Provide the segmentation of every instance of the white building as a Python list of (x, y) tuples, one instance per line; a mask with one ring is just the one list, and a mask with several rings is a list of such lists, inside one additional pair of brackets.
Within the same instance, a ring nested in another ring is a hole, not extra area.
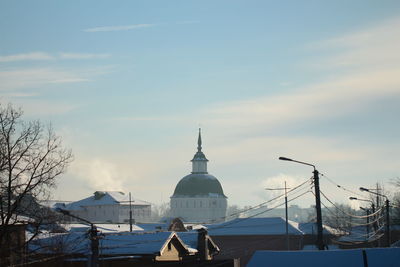
[[(125, 223), (129, 222), (130, 214), (130, 210), (132, 210), (132, 217), (135, 222), (149, 222), (151, 214), (151, 204), (147, 202), (135, 199), (132, 199), (130, 206), (129, 195), (122, 193), (124, 192), (108, 191), (95, 191), (93, 196), (74, 202), (67, 204), (57, 203), (56, 207), (69, 211), (72, 214), (85, 219), (91, 222), (97, 223), (101, 222), (106, 223)], [(74, 222), (78, 220), (70, 219)]]
[(198, 144), (197, 151), (192, 160), (192, 173), (182, 178), (176, 186), (174, 193), (170, 199), (171, 216), (176, 217), (181, 217), (184, 221), (195, 222), (212, 222), (224, 220), (226, 214), (227, 204), (227, 197), (225, 196), (221, 185), (217, 178), (207, 172), (207, 159), (202, 151), (202, 146), (201, 133), (199, 129)]

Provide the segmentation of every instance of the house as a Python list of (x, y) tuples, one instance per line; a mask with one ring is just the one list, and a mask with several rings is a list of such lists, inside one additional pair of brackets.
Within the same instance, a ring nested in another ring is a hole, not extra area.
[[(98, 244), (98, 260), (102, 265), (113, 266), (121, 266), (127, 262), (135, 266), (152, 266), (164, 262), (184, 265), (189, 266), (195, 265), (204, 266), (212, 265), (211, 263), (214, 255), (220, 250), (205, 232), (200, 233), (194, 232), (177, 233), (173, 232), (155, 232), (151, 233), (139, 232), (120, 232), (118, 233), (106, 233), (99, 235)], [(87, 262), (92, 256), (92, 244), (86, 232), (74, 231), (66, 234), (54, 234), (49, 237), (37, 239), (29, 244), (29, 251), (33, 252), (37, 255), (36, 259), (47, 258), (53, 259), (42, 266), (49, 266), (63, 264), (66, 262)], [(232, 260), (217, 261), (222, 266), (232, 266)], [(181, 239), (180, 234), (183, 234)]]
[(2, 266), (16, 265), (24, 263), (25, 253), (25, 244), (26, 240), (25, 235), (27, 224), (26, 222), (13, 222), (13, 224), (7, 225), (0, 225), (0, 235), (2, 236), (0, 240), (0, 262)]
[[(114, 258), (125, 259), (134, 258), (144, 264), (148, 262), (163, 261), (178, 261), (195, 254), (197, 250), (189, 247), (179, 238), (175, 232), (134, 233), (128, 232), (121, 232), (119, 233), (109, 233), (101, 234), (98, 239), (98, 243), (99, 261), (105, 261)], [(42, 255), (43, 257), (51, 255), (59, 255), (63, 257), (63, 260), (70, 259), (85, 261), (89, 258), (92, 253), (91, 241), (88, 237), (87, 233), (78, 231), (62, 234), (54, 234), (46, 238), (37, 239), (30, 243), (28, 248), (30, 252), (34, 251), (36, 255)]]
[(209, 234), (215, 243), (221, 250), (219, 254), (214, 257), (218, 259), (240, 258), (241, 265), (245, 266), (248, 261), (255, 251), (260, 250), (287, 250), (287, 241), (289, 241), (289, 250), (301, 250), (303, 246), (303, 233), (298, 227), (298, 223), (289, 220), (288, 227), (288, 236), (286, 236), (286, 220), (280, 217), (266, 217), (264, 218), (238, 218), (233, 220), (218, 224), (207, 225)]
[(179, 232), (178, 234), (182, 241), (190, 247), (195, 248), (198, 252), (197, 258), (208, 261), (213, 259), (215, 255), (221, 252), (219, 248), (208, 234), (206, 229), (200, 229), (196, 231), (184, 232)]
[[(75, 202), (67, 203), (58, 203), (53, 207), (65, 210), (71, 213), (71, 214), (87, 220), (94, 223), (125, 223), (129, 222), (130, 216), (130, 211), (132, 211), (132, 217), (134, 222), (146, 222), (150, 221), (151, 211), (151, 203), (136, 199), (129, 200), (129, 195), (122, 192), (110, 191), (96, 191), (92, 196)], [(79, 221), (79, 220), (72, 218), (67, 218), (72, 221)]]

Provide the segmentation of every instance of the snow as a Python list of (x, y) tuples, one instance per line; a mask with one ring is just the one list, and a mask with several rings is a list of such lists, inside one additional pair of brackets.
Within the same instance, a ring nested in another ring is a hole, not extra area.
[(142, 231), (149, 232), (160, 231), (164, 231), (168, 230), (169, 223), (141, 223), (136, 225), (144, 230)]
[(141, 254), (156, 254), (160, 252), (165, 244), (170, 239), (175, 235), (173, 232), (159, 232), (155, 233), (150, 233), (134, 234), (130, 233), (110, 234), (105, 235), (103, 239), (100, 240), (100, 254), (105, 255), (118, 255)]
[[(97, 192), (105, 194), (96, 200), (94, 195), (78, 201), (66, 204), (62, 203), (56, 203), (55, 208), (59, 207), (68, 210), (80, 210), (86, 206), (109, 205), (117, 205), (115, 204), (124, 205), (129, 205), (129, 195), (122, 192), (112, 191), (97, 191)], [(136, 199), (132, 199), (132, 205), (150, 205), (150, 203), (140, 200)]]
[[(370, 228), (370, 233), (368, 234), (365, 226), (357, 226), (352, 228), (349, 234), (342, 236), (338, 239), (338, 241), (343, 242), (361, 242), (372, 241), (379, 238), (379, 237), (383, 234), (378, 231), (379, 232), (372, 232), (375, 230), (371, 229)], [(384, 229), (382, 225), (379, 229), (380, 230)]]
[[(286, 223), (284, 218), (278, 217), (267, 217), (265, 218), (237, 218), (233, 220), (218, 224), (207, 225), (209, 236), (235, 235), (286, 235)], [(303, 233), (297, 226), (298, 224), (294, 222), (289, 220), (288, 229), (288, 233), (291, 235), (303, 235)]]
[[(299, 223), (299, 225), (298, 226), (301, 231), (308, 235), (317, 235), (317, 225), (318, 224), (309, 222), (310, 223)], [(345, 232), (335, 229), (326, 225), (323, 225), (323, 234), (326, 235), (341, 235), (345, 234)]]
[[(159, 254), (168, 241), (176, 236), (183, 244), (189, 252), (193, 253), (197, 252), (197, 236), (194, 232), (193, 236), (185, 236), (185, 239), (188, 240), (188, 244), (183, 241), (175, 232), (161, 232), (147, 233), (122, 232), (118, 233), (107, 233), (99, 235), (99, 251), (100, 255), (148, 255)], [(73, 231), (66, 234), (53, 234), (45, 238), (39, 238), (29, 243), (28, 249), (32, 252), (47, 254), (57, 253), (72, 254), (77, 254), (90, 255), (90, 242), (88, 232)]]
[(179, 232), (178, 235), (181, 240), (187, 245), (192, 248), (197, 248), (198, 246), (198, 232), (196, 231), (192, 231), (188, 232)]
[[(95, 224), (97, 228), (97, 230), (103, 232), (103, 233), (122, 232), (129, 232), (130, 230), (130, 225), (128, 224)], [(89, 225), (81, 224), (62, 224), (62, 227), (68, 231), (73, 232), (84, 232), (89, 230), (90, 226)], [(135, 231), (143, 231), (144, 229), (134, 224), (132, 226), (132, 230)]]
[[(260, 266), (277, 267), (293, 267), (297, 266), (318, 267), (322, 266), (325, 267), (364, 267), (364, 262), (362, 249), (355, 249), (353, 250), (337, 250), (315, 251), (256, 251), (250, 260), (247, 266), (250, 267)], [(365, 249), (369, 267), (394, 267), (399, 266), (400, 256), (400, 248), (378, 248), (376, 249)]]
[(37, 238), (28, 244), (28, 248), (31, 252), (47, 254), (57, 253), (76, 254), (89, 254), (90, 246), (90, 241), (86, 233), (78, 232), (71, 232), (73, 233), (56, 234), (52, 234), (45, 238)]

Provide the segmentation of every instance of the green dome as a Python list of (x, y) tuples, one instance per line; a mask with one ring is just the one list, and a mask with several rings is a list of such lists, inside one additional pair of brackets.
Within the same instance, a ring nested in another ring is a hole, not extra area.
[(188, 197), (201, 196), (213, 196), (213, 195), (226, 198), (226, 196), (224, 195), (222, 187), (219, 181), (213, 176), (209, 174), (201, 173), (192, 173), (182, 178), (177, 185), (175, 189), (174, 193), (172, 197), (179, 197), (183, 196), (185, 197), (190, 196)]

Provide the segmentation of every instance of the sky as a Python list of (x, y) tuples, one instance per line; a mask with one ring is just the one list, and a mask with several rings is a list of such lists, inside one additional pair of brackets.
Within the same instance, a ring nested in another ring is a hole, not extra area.
[[(348, 204), (351, 191), (369, 198), (358, 190), (359, 186), (372, 187), (378, 182), (393, 193), (390, 180), (400, 176), (400, 126), (398, 117), (400, 112), (400, 1), (349, 1), (160, 1), (9, 1), (1, 0), (0, 7), (0, 102), (23, 108), (25, 120), (39, 119), (44, 123), (51, 123), (65, 145), (73, 151), (74, 161), (64, 175), (58, 179), (58, 187), (53, 192), (53, 199), (74, 201), (87, 197), (97, 190), (117, 190), (132, 193), (133, 197), (157, 204), (168, 202), (178, 181), (191, 171), (191, 159), (196, 151), (198, 128), (202, 128), (203, 150), (209, 160), (208, 169), (221, 183), (229, 205), (256, 205), (273, 197), (278, 192), (265, 190), (266, 187), (282, 187), (285, 181), (292, 188), (312, 176), (312, 167), (278, 160), (278, 156), (284, 156), (314, 164), (321, 173), (321, 189), (331, 201)], [(306, 207), (314, 204), (314, 196), (310, 193), (290, 203)]]

